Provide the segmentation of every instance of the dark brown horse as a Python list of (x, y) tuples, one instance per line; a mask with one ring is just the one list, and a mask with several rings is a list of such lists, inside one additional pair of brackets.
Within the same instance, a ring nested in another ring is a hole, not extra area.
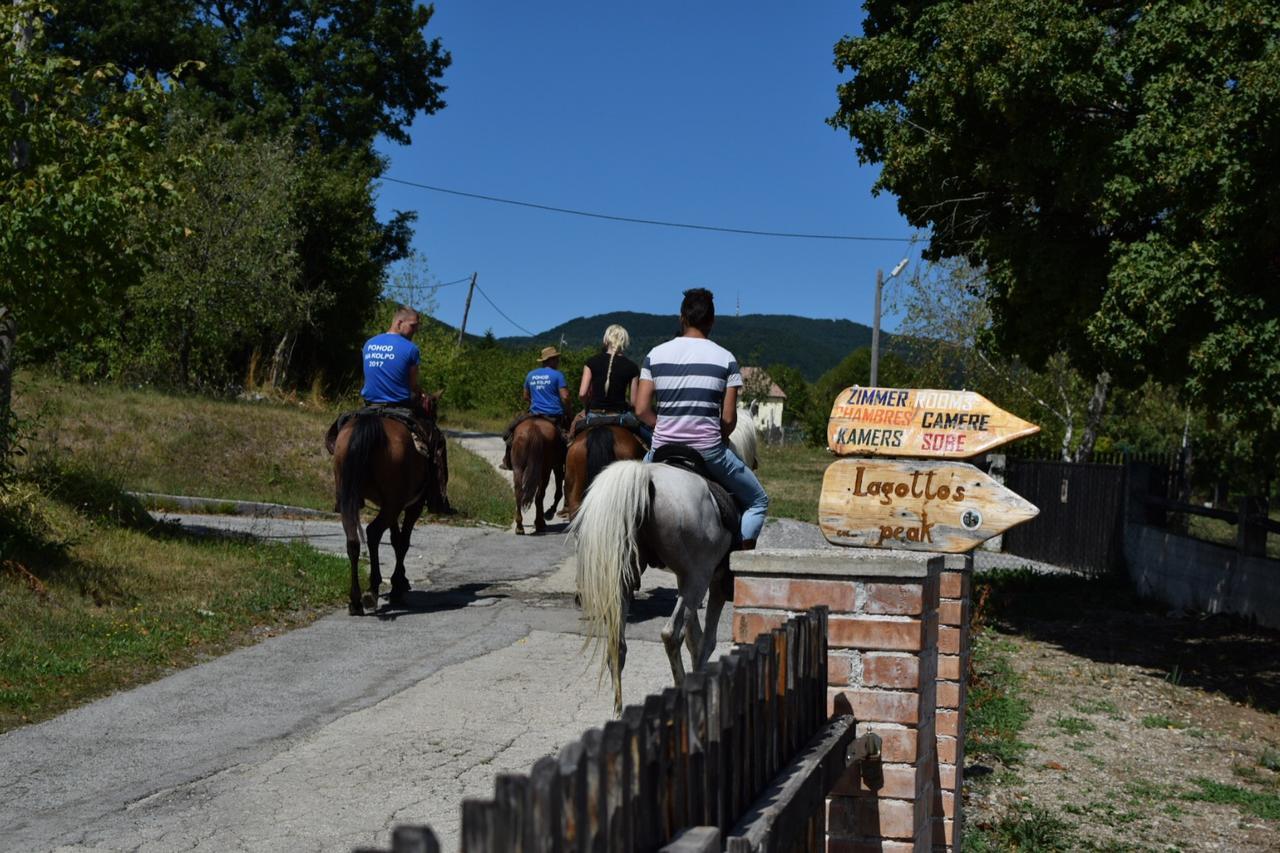
[[(410, 588), (405, 572), (404, 559), (409, 546), (412, 530), (430, 496), (442, 496), (445, 490), (437, 468), (416, 450), (409, 428), (394, 418), (361, 413), (348, 420), (338, 433), (333, 450), (337, 507), (342, 519), (351, 569), (349, 614), (358, 615), (376, 607), (381, 578), (378, 550), (382, 534), (389, 528), (396, 561), (391, 580), (390, 603), (401, 604)], [(362, 598), (358, 573), (361, 540), (367, 541), (370, 560), (369, 588)], [(359, 515), (366, 500), (377, 505), (380, 511), (363, 531)], [(425, 405), (434, 408), (435, 398), (427, 398)]]
[(566, 482), (565, 507), (569, 518), (573, 518), (582, 502), (587, 487), (606, 466), (617, 460), (642, 459), (645, 453), (644, 446), (634, 433), (624, 427), (616, 425), (602, 425), (581, 430), (575, 435), (568, 448), (565, 469)]
[[(535, 533), (545, 532), (546, 522), (552, 518), (563, 493), (565, 446), (555, 423), (543, 417), (531, 417), (519, 422), (513, 434), (510, 455), (515, 499), (515, 524), (517, 536), (525, 533), (522, 517), (522, 510), (533, 504), (535, 508)], [(555, 478), (555, 498), (544, 514), (543, 507), (548, 481), (553, 474)]]

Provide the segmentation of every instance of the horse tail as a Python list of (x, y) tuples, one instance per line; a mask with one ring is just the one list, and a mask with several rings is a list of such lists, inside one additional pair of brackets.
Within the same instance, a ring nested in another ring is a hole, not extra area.
[(729, 438), (729, 443), (734, 451), (749, 469), (754, 470), (758, 468), (757, 431), (753, 418), (747, 410), (739, 409), (735, 428)]
[(585, 485), (589, 485), (601, 472), (604, 468), (615, 460), (614, 438), (612, 429), (602, 427), (588, 431), (587, 440), (587, 457), (586, 462)]
[(651, 466), (635, 460), (624, 460), (612, 464), (602, 471), (586, 494), (584, 501), (570, 525), (570, 534), (574, 537), (577, 565), (577, 589), (583, 612), (588, 624), (587, 644), (596, 639), (605, 643), (604, 662), (616, 668), (622, 635), (626, 596), (638, 585), (640, 572), (637, 533), (650, 508)]
[[(544, 440), (540, 429), (535, 428), (526, 431), (527, 436), (524, 445), (524, 459), (519, 467), (521, 479), (518, 497), (521, 510), (528, 508), (533, 502), (544, 476), (545, 454)], [(513, 449), (515, 440), (513, 437)]]
[[(363, 491), (366, 478), (370, 470), (373, 455), (387, 447), (387, 440), (381, 417), (373, 414), (359, 414), (353, 420), (352, 432), (341, 467), (341, 481), (338, 492), (338, 509), (342, 516), (358, 520), (360, 510), (363, 505)], [(363, 530), (357, 522), (357, 527), (363, 536)]]

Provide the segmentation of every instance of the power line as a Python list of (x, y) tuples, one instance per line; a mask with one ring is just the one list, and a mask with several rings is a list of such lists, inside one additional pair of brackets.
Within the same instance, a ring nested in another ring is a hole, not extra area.
[(522, 331), (530, 337), (535, 337), (535, 333), (530, 331), (513, 320), (494, 303), (492, 299), (488, 296), (477, 283), (474, 289), (480, 293), (489, 304), (505, 319), (514, 326)]
[(381, 180), (435, 192), (481, 200), (591, 218), (628, 223), (755, 236), (787, 238), (874, 242), (912, 243), (914, 238), (788, 232), (748, 229), (640, 218), (586, 211), (456, 190), (384, 176)]
[(452, 286), (469, 282), (471, 277), (469, 275), (459, 279), (444, 283), (424, 287), (425, 290), (437, 290), (446, 287)]

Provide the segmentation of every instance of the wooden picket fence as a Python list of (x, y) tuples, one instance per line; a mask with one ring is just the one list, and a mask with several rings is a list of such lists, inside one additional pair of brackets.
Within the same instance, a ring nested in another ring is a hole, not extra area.
[[(849, 716), (827, 723), (827, 609), (822, 606), (791, 618), (783, 626), (739, 646), (698, 673), (689, 673), (682, 688), (669, 688), (627, 708), (621, 716), (535, 763), (529, 774), (498, 774), (493, 799), (462, 802), (461, 849), (464, 853), (645, 853), (667, 847), (674, 850), (728, 849), (731, 853), (817, 851), (825, 848), (825, 796), (848, 765), (847, 751), (853, 740), (854, 722)], [(400, 826), (394, 831), (392, 853), (437, 853), (438, 844), (428, 827)], [(875, 757), (879, 741), (858, 744)]]

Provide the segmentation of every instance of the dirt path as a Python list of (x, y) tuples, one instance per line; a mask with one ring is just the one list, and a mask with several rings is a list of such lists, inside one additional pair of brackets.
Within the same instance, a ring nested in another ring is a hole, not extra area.
[(1151, 611), (1123, 595), (1099, 594), (1077, 578), (1029, 580), (1012, 600), (998, 591), (984, 610), (1002, 631), (986, 633), (983, 659), (1004, 658), (1021, 680), (1020, 692), (1031, 714), (1018, 739), (1027, 745), (1017, 761), (1003, 763), (979, 756), (970, 760), (966, 822), (1000, 840), (997, 848), (1017, 842), (1025, 849), (1188, 850), (1280, 850), (1280, 636), (1228, 621)]

